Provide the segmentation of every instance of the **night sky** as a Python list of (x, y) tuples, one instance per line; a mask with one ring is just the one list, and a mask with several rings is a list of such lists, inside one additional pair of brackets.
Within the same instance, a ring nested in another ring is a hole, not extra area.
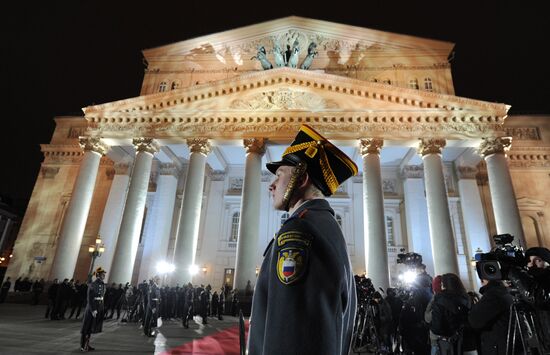
[(332, 1), (330, 7), (317, 2), (293, 1), (228, 1), (222, 4), (208, 1), (148, 1), (112, 1), (20, 1), (1, 11), (2, 61), (0, 68), (2, 76), (1, 152), (0, 195), (9, 198), (22, 213), (29, 200), (43, 157), (38, 144), (50, 142), (56, 115), (82, 115), (81, 107), (138, 96), (144, 71), (141, 50), (230, 29), (293, 15), (451, 42), (455, 44), (455, 53), (451, 63), (456, 94), (464, 97), (512, 105), (510, 113), (550, 113), (550, 62), (548, 55), (550, 22), (541, 0), (528, 5), (529, 1), (453, 1), (445, 5), (446, 1)]

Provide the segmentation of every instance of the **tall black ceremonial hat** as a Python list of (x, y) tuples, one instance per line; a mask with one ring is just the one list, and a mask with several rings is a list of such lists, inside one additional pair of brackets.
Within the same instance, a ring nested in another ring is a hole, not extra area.
[(308, 125), (302, 125), (292, 144), (283, 153), (281, 161), (267, 163), (266, 166), (268, 170), (274, 174), (280, 166), (295, 166), (301, 162), (307, 163), (307, 171), (314, 184), (322, 191), (325, 196), (331, 196), (338, 188), (338, 186), (350, 177), (356, 175), (358, 171), (357, 165), (343, 152)]

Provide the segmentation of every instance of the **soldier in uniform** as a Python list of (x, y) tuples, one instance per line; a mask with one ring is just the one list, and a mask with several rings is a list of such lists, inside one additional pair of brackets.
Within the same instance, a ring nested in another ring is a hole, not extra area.
[(149, 336), (149, 337), (154, 335), (154, 330), (157, 326), (157, 320), (159, 316), (160, 307), (161, 295), (160, 289), (158, 285), (160, 282), (160, 276), (154, 276), (150, 281), (150, 282), (147, 300), (147, 305), (145, 319), (143, 328), (145, 335)]
[(349, 354), (356, 308), (356, 290), (345, 241), (341, 230), (334, 216), (334, 211), (323, 197), (332, 195), (341, 183), (357, 173), (357, 167), (353, 161), (311, 127), (302, 125), (293, 143), (285, 151), (281, 161), (268, 163), (267, 168), (277, 176), (269, 187), (275, 209), (289, 212), (290, 216), (267, 247), (254, 292), (247, 352), (251, 355), (292, 353), (299, 354)]
[(98, 333), (102, 331), (104, 312), (104, 305), (105, 285), (103, 281), (105, 278), (106, 271), (100, 267), (95, 270), (96, 280), (89, 284), (87, 294), (87, 304), (81, 330), (81, 351), (85, 352), (96, 349), (90, 346), (90, 337), (92, 333)]

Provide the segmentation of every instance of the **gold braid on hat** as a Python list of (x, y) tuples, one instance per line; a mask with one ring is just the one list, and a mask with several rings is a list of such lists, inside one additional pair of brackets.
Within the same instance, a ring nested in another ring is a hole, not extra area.
[(302, 150), (306, 149), (305, 155), (312, 159), (318, 151), (320, 155), (320, 165), (323, 175), (324, 180), (330, 190), (332, 194), (338, 189), (339, 184), (334, 173), (331, 168), (324, 147), (323, 141), (311, 141), (288, 147), (284, 152), (283, 157), (288, 154), (294, 153)]
[(283, 197), (283, 204), (285, 211), (289, 212), (290, 202), (291, 198), (295, 191), (299, 180), (307, 170), (307, 164), (304, 162), (300, 162), (295, 168), (291, 176)]

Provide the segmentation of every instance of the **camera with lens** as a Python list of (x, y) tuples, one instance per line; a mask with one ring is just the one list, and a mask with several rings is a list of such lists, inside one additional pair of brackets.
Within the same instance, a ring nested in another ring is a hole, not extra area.
[(355, 275), (355, 279), (357, 295), (359, 305), (366, 304), (370, 303), (370, 302), (375, 291), (376, 291), (372, 283), (371, 279), (364, 276)]
[(488, 253), (479, 253), (475, 255), (476, 263), (476, 270), (480, 279), (493, 280), (509, 280), (509, 273), (512, 268), (523, 268), (526, 264), (526, 259), (522, 248), (512, 244), (514, 237), (509, 234), (499, 234), (499, 235), (492, 236), (496, 246)]
[(410, 253), (399, 253), (397, 256), (397, 263), (399, 264), (403, 264), (410, 267), (417, 267), (421, 265), (422, 263), (422, 256), (419, 254), (412, 252), (408, 252)]

